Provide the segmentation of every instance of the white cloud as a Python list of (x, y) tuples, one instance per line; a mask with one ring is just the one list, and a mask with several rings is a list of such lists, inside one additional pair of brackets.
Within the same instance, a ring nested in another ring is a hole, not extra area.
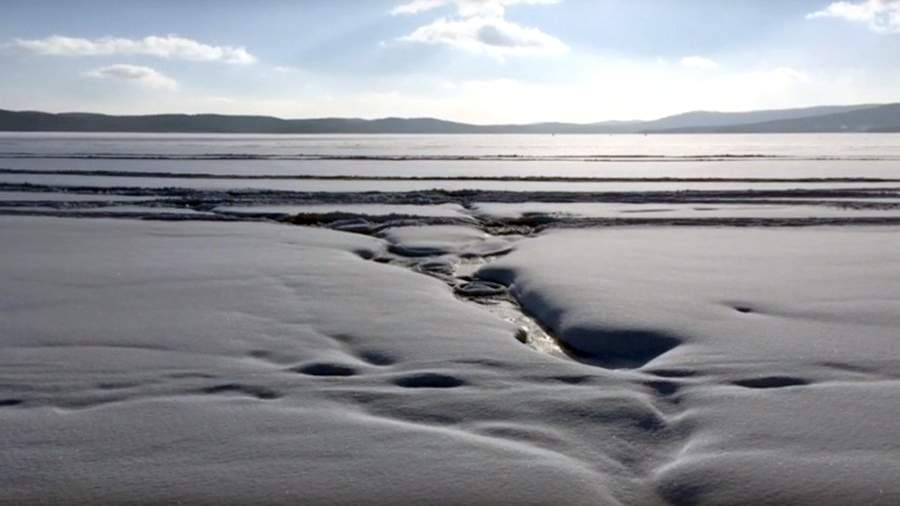
[(474, 52), (480, 52), (494, 56), (548, 54), (561, 54), (568, 51), (568, 47), (562, 41), (535, 28), (527, 27), (499, 18), (477, 16), (464, 19), (453, 19), (441, 18), (427, 25), (420, 27), (410, 34), (400, 39), (401, 41), (418, 42), (432, 44), (445, 44)]
[(413, 0), (413, 1), (394, 7), (391, 11), (391, 15), (410, 15), (434, 9), (442, 6), (448, 3), (447, 0)]
[(866, 0), (861, 2), (854, 2), (840, 1), (832, 3), (825, 8), (807, 15), (806, 19), (835, 18), (857, 23), (864, 23), (872, 30), (879, 33), (900, 33), (900, 0)]
[(516, 5), (546, 5), (558, 3), (562, 0), (414, 0), (397, 6), (391, 11), (391, 15), (411, 15), (435, 9), (447, 5), (455, 5), (458, 13), (461, 17), (482, 16), (503, 16), (506, 7)]
[(123, 80), (135, 82), (147, 88), (159, 89), (173, 91), (178, 88), (177, 82), (173, 79), (149, 67), (125, 64), (115, 64), (90, 71), (84, 74), (86, 77), (98, 79), (106, 79)]
[(391, 14), (413, 14), (452, 4), (456, 6), (456, 16), (439, 18), (430, 23), (418, 28), (408, 35), (401, 37), (399, 41), (433, 44), (443, 44), (469, 51), (499, 57), (514, 55), (550, 55), (566, 53), (569, 49), (567, 45), (557, 38), (536, 28), (523, 26), (504, 18), (506, 7), (518, 4), (556, 4), (560, 0), (415, 0), (395, 7)]
[(696, 56), (686, 56), (680, 59), (680, 64), (684, 67), (698, 69), (712, 69), (718, 67), (718, 64), (714, 61), (706, 57)]
[(809, 76), (804, 72), (788, 67), (778, 67), (764, 73), (770, 81), (779, 82), (787, 84), (798, 82), (802, 83), (811, 81), (810, 80)]
[(164, 58), (194, 61), (219, 61), (235, 64), (248, 64), (256, 62), (256, 58), (243, 47), (221, 46), (212, 46), (190, 39), (174, 35), (160, 36), (148, 36), (141, 39), (134, 39), (107, 37), (96, 39), (87, 39), (54, 35), (46, 38), (29, 40), (17, 39), (12, 44), (20, 49), (43, 55), (72, 56), (123, 55), (146, 55)]

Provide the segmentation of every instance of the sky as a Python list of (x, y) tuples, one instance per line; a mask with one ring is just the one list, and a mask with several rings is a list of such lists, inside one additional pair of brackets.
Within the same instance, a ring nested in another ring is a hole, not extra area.
[(476, 123), (585, 122), (655, 118), (692, 110), (745, 110), (900, 101), (900, 0), (457, 0), (0, 0), (0, 108), (17, 110), (80, 111), (126, 114), (175, 112), (273, 115), (286, 118), (329, 117), (432, 117)]

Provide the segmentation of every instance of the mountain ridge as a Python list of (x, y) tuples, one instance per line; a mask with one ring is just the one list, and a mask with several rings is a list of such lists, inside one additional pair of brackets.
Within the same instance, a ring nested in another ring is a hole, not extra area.
[(877, 107), (845, 111), (804, 117), (790, 118), (746, 124), (735, 124), (716, 127), (702, 126), (670, 129), (657, 131), (652, 133), (781, 133), (785, 132), (808, 133), (852, 132), (900, 132), (900, 104), (886, 104)]
[(372, 119), (329, 117), (323, 118), (289, 119), (260, 115), (189, 114), (114, 115), (81, 112), (49, 113), (38, 111), (16, 111), (0, 109), (0, 131), (42, 132), (204, 133), (309, 134), (530, 134), (699, 133), (781, 133), (804, 132), (900, 132), (900, 103), (885, 104), (866, 104), (734, 112), (692, 111), (647, 121), (606, 121), (587, 123), (545, 122), (522, 124), (473, 124), (426, 117), (411, 118), (391, 117)]

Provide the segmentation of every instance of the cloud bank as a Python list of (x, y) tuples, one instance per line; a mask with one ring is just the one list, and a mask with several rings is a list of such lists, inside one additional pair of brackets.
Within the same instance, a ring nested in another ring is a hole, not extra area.
[(415, 0), (410, 2), (396, 6), (391, 11), (391, 15), (412, 15), (431, 10), (445, 5), (449, 3), (447, 0)]
[(252, 64), (257, 59), (243, 47), (215, 46), (204, 44), (194, 40), (174, 35), (160, 36), (149, 36), (139, 39), (106, 37), (97, 39), (86, 39), (54, 35), (46, 38), (29, 40), (17, 39), (12, 44), (19, 49), (42, 55), (71, 56), (144, 55), (170, 59), (178, 59), (192, 61), (218, 61), (233, 64)]
[(686, 56), (680, 59), (680, 64), (685, 67), (699, 69), (712, 69), (718, 67), (718, 64), (714, 61), (706, 57), (696, 56)]
[(138, 84), (147, 88), (174, 91), (178, 88), (177, 82), (173, 79), (149, 67), (125, 64), (115, 64), (90, 71), (84, 74), (87, 77), (97, 79), (106, 79), (130, 81)]
[(833, 2), (825, 8), (807, 15), (807, 19), (834, 18), (856, 23), (864, 23), (873, 31), (879, 33), (900, 33), (900, 0), (868, 0), (860, 2), (851, 2), (843, 1)]
[(558, 3), (562, 0), (414, 0), (397, 6), (391, 11), (391, 15), (416, 14), (448, 5), (455, 5), (459, 16), (466, 17), (482, 15), (493, 16), (503, 16), (506, 6), (523, 5), (548, 5)]
[(456, 15), (451, 17), (441, 17), (430, 23), (418, 28), (408, 35), (400, 38), (401, 41), (439, 45), (446, 45), (471, 52), (487, 54), (496, 57), (538, 55), (556, 55), (568, 52), (568, 46), (559, 39), (536, 28), (524, 26), (505, 19), (506, 8), (517, 4), (544, 5), (558, 3), (559, 0), (416, 0), (397, 6), (390, 12), (394, 15), (412, 15), (432, 10), (444, 6), (453, 5), (456, 9)]

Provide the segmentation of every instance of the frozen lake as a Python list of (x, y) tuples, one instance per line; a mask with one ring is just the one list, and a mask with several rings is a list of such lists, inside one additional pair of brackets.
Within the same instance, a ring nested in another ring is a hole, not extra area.
[(418, 504), (478, 497), (484, 504), (900, 504), (900, 252), (900, 135), (526, 136), (280, 136), (0, 134), (0, 423), (5, 451), (0, 453), (0, 503), (168, 503), (194, 496), (208, 503), (287, 504)]

